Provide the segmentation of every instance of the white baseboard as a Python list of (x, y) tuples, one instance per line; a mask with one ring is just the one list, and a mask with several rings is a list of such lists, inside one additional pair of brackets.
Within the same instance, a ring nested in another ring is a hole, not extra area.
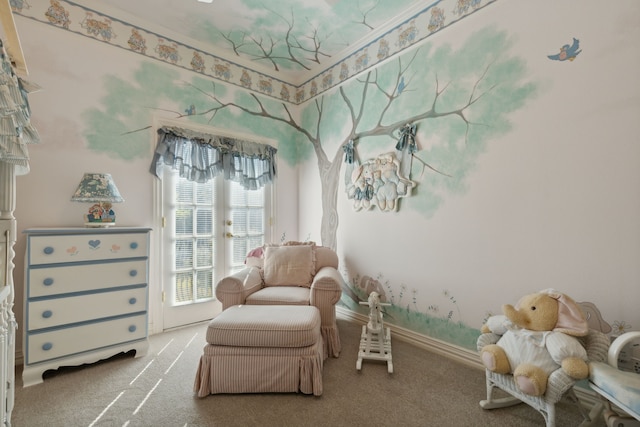
[[(484, 367), (481, 362), (477, 352), (424, 335), (389, 323), (384, 324), (390, 328), (392, 333), (392, 337), (408, 343), (420, 348), (430, 351), (456, 361), (468, 366), (484, 371)], [(590, 410), (597, 404), (601, 402), (597, 394), (592, 390), (576, 385), (575, 390), (577, 396), (580, 400), (584, 407)], [(337, 316), (346, 320), (354, 321), (363, 325), (368, 322), (368, 316), (354, 312), (343, 307), (336, 307)], [(480, 400), (485, 396), (479, 396)]]
[[(469, 366), (479, 369), (484, 370), (484, 366), (481, 363), (477, 352), (436, 339), (418, 333), (389, 323), (384, 324), (390, 328), (392, 333), (392, 337), (409, 343), (413, 345), (457, 361)], [(368, 316), (340, 307), (336, 307), (336, 311), (338, 316), (347, 320), (351, 320), (364, 325), (368, 322)]]

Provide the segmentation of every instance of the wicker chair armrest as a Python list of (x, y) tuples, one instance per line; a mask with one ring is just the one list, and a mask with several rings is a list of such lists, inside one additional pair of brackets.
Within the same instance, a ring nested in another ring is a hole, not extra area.
[(631, 343), (633, 343), (640, 339), (640, 331), (630, 331), (622, 334), (615, 339), (610, 347), (607, 352), (607, 358), (606, 363), (613, 367), (618, 368), (618, 362), (620, 354), (624, 348)]
[[(590, 329), (588, 335), (581, 339), (585, 346), (587, 352), (588, 362), (602, 362), (606, 360), (607, 354), (610, 344), (609, 338), (603, 333), (597, 330)], [(549, 402), (558, 402), (567, 390), (574, 386), (577, 380), (569, 376), (563, 369), (559, 368), (550, 375), (547, 384), (547, 390), (545, 393), (545, 399)]]
[(599, 331), (591, 329), (585, 339), (585, 345), (589, 362), (606, 362), (610, 344), (610, 340), (608, 336)]
[(479, 336), (477, 340), (477, 351), (481, 351), (484, 346), (491, 344), (495, 344), (500, 338), (502, 336), (494, 333), (484, 333)]

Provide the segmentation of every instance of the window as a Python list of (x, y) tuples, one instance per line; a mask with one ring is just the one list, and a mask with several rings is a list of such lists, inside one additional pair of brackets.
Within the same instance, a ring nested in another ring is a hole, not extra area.
[(265, 244), (265, 218), (264, 187), (258, 190), (250, 191), (246, 191), (236, 182), (229, 182), (230, 194), (228, 210), (232, 219), (230, 224), (233, 228), (232, 248), (230, 252), (232, 255), (232, 259), (229, 265), (230, 273), (234, 273), (244, 267), (244, 261), (246, 256), (249, 251)]
[(213, 252), (216, 237), (212, 229), (215, 222), (215, 186), (210, 184), (199, 184), (190, 182), (183, 178), (177, 178), (175, 186), (175, 252), (174, 273), (175, 281), (174, 304), (193, 303), (213, 298), (214, 263)]
[[(163, 205), (165, 221), (163, 232), (163, 250), (164, 254), (163, 281), (165, 285), (165, 329), (214, 317), (210, 305), (215, 302), (214, 285), (222, 278), (243, 268), (246, 255), (251, 250), (262, 245), (269, 240), (269, 231), (272, 184), (257, 190), (246, 190), (239, 183), (225, 180), (221, 175), (206, 183), (198, 183), (179, 177), (177, 172), (165, 170), (163, 180)], [(179, 314), (171, 313), (177, 309)]]

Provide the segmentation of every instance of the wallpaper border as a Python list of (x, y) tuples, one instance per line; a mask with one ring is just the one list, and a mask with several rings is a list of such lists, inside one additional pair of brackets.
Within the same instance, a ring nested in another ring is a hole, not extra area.
[(162, 35), (128, 23), (67, 0), (50, 0), (48, 7), (40, 6), (34, 7), (22, 1), (11, 7), (15, 14), (50, 25), (175, 66), (281, 101), (294, 104), (302, 104), (399, 54), (468, 16), (498, 0), (438, 0), (353, 52), (345, 56), (337, 62), (298, 86), (291, 83), (189, 45)]

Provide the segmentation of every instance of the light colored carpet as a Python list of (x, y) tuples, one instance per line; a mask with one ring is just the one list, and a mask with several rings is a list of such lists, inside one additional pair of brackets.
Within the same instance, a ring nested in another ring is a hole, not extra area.
[[(136, 359), (131, 354), (121, 355), (95, 364), (61, 369), (47, 373), (43, 384), (22, 389), (21, 370), (17, 371), (16, 403), (12, 419), (13, 427), (125, 426), (163, 427), (204, 426), (434, 426), (544, 426), (543, 416), (524, 404), (513, 407), (486, 411), (477, 404), (485, 395), (484, 371), (472, 368), (392, 338), (394, 374), (388, 374), (386, 363), (364, 360), (361, 372), (356, 370), (356, 363), (361, 325), (339, 318), (338, 322), (343, 348), (340, 358), (326, 360), (323, 377), (324, 393), (319, 397), (293, 393), (287, 394), (212, 395), (205, 398), (197, 398), (192, 391), (197, 364), (205, 342), (206, 323), (151, 336), (149, 355)], [(557, 427), (580, 425), (581, 417), (575, 407), (562, 403), (558, 406)]]

